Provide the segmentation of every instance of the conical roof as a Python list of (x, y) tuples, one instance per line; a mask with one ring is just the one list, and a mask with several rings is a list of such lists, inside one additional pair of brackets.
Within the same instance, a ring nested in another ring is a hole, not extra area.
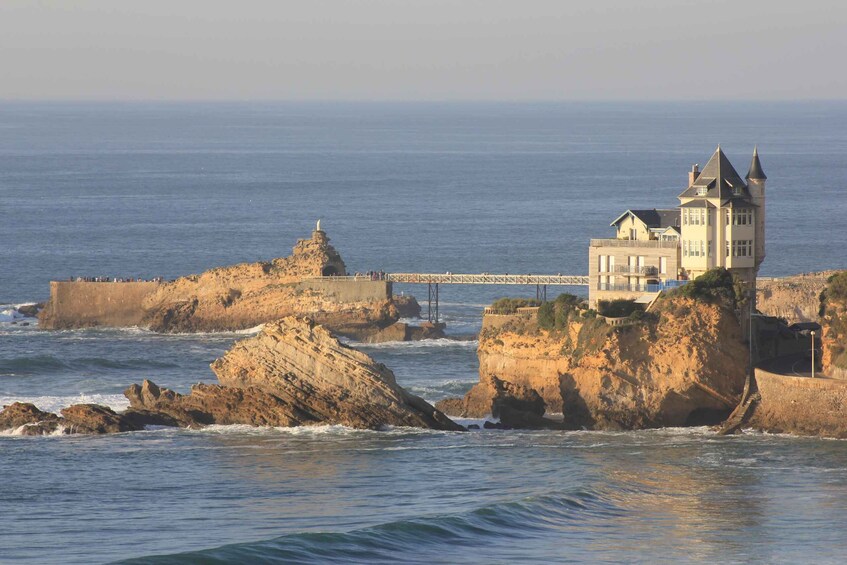
[(753, 158), (750, 167), (745, 179), (766, 180), (767, 178), (762, 169), (757, 150), (757, 147), (754, 147)]
[(727, 198), (736, 194), (736, 189), (746, 196), (749, 195), (746, 185), (719, 146), (690, 187), (680, 195), (681, 198), (690, 197)]

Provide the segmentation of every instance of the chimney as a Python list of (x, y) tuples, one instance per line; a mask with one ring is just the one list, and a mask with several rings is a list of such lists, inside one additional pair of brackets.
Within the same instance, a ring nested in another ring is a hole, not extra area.
[(689, 186), (690, 186), (695, 182), (698, 177), (700, 173), (699, 168), (699, 164), (693, 164), (692, 169), (689, 173), (688, 178), (689, 176)]

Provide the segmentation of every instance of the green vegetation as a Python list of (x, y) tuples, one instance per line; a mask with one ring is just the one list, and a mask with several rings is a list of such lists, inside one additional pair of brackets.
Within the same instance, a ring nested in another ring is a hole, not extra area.
[(544, 303), (540, 307), (538, 313), (538, 324), (541, 328), (549, 331), (566, 329), (570, 321), (582, 316), (585, 304), (581, 298), (571, 294), (563, 293), (558, 296), (554, 301)]
[(536, 307), (542, 304), (540, 301), (535, 299), (519, 298), (500, 298), (491, 305), (497, 314), (512, 314), (516, 312), (518, 308), (529, 307)]
[(643, 314), (643, 310), (644, 306), (640, 304), (636, 304), (634, 299), (616, 299), (610, 301), (602, 300), (598, 301), (598, 310), (600, 315), (612, 318), (616, 318), (632, 316), (637, 312)]
[(682, 296), (706, 302), (713, 302), (717, 300), (725, 300), (734, 308), (740, 308), (747, 301), (744, 292), (744, 283), (735, 277), (726, 268), (718, 267), (712, 269), (685, 285), (668, 293), (667, 296)]

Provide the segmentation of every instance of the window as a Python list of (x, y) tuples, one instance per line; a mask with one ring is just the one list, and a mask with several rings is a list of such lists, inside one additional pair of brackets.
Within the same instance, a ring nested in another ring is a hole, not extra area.
[(659, 266), (660, 274), (666, 274), (667, 272), (667, 257), (660, 257), (660, 264)]
[(688, 240), (683, 240), (683, 256), (688, 258), (689, 254), (689, 244)]
[(732, 240), (732, 253), (733, 257), (752, 257), (752, 240)]
[(708, 255), (709, 258), (713, 257), (712, 241), (710, 239), (707, 243)]
[(706, 195), (708, 191), (708, 187), (704, 186), (702, 186), (697, 188), (697, 195), (700, 196), (704, 196)]
[(630, 240), (636, 240), (637, 238), (637, 229), (633, 228), (630, 228), (629, 233), (630, 231), (630, 237), (629, 235)]
[(753, 213), (752, 209), (738, 208), (740, 209), (732, 209), (732, 221), (733, 225), (752, 225), (753, 221)]
[(606, 255), (600, 255), (599, 258), (599, 269), (598, 267), (599, 272), (608, 272), (608, 256)]

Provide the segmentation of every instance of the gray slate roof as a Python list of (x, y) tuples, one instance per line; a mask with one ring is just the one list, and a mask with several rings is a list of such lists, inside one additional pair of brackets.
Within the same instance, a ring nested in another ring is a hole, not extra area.
[[(719, 146), (693, 184), (682, 193), (679, 197), (691, 197), (704, 196), (710, 198), (727, 198), (732, 197), (735, 188), (739, 188), (743, 197), (751, 198), (746, 185)], [(705, 195), (698, 194), (698, 189), (704, 187), (708, 190)]]
[(754, 149), (753, 156), (750, 167), (745, 179), (767, 180), (767, 177), (763, 171), (761, 165), (756, 147)]
[(663, 228), (680, 225), (680, 214), (678, 209), (648, 209), (646, 210), (628, 210), (622, 214), (609, 225), (614, 226), (620, 222), (626, 215), (630, 213), (639, 219), (649, 228)]

